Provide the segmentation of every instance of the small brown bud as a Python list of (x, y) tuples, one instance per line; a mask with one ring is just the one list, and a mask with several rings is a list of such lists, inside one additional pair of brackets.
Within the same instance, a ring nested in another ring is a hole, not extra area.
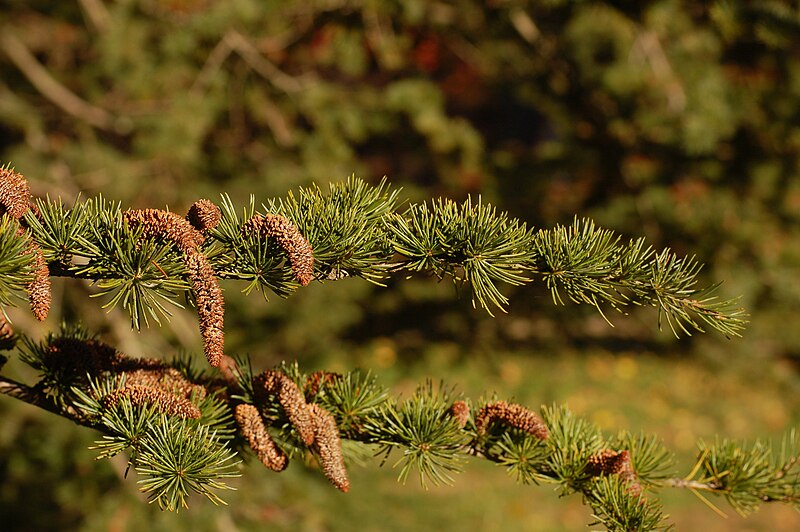
[(319, 455), (320, 463), (324, 474), (335, 487), (346, 494), (349, 490), (350, 485), (342, 454), (338, 428), (333, 415), (317, 404), (311, 403), (309, 407), (314, 431), (314, 446)]
[(315, 371), (306, 379), (305, 390), (307, 397), (315, 397), (323, 387), (329, 383), (342, 377), (339, 373), (323, 371)]
[(214, 228), (218, 225), (221, 219), (221, 211), (214, 203), (206, 199), (200, 199), (191, 206), (187, 214), (186, 218), (195, 229), (205, 232)]
[(313, 280), (314, 276), (313, 268), (314, 262), (313, 252), (307, 240), (293, 223), (282, 215), (268, 214), (264, 216), (257, 214), (245, 222), (242, 228), (243, 234), (255, 233), (263, 237), (275, 238), (280, 246), (284, 249), (287, 254), (296, 279), (301, 285), (306, 286)]
[(12, 337), (14, 333), (13, 329), (6, 316), (4, 311), (0, 308), (0, 339), (7, 339)]
[(624, 463), (627, 456), (627, 451), (619, 452), (609, 449), (604, 449), (589, 458), (586, 471), (592, 476), (597, 476), (603, 474), (610, 475), (620, 473), (624, 467)]
[(266, 401), (266, 395), (274, 395), (283, 409), (291, 423), (306, 445), (311, 445), (314, 440), (314, 432), (307, 403), (302, 392), (294, 382), (282, 372), (275, 370), (269, 370), (253, 377), (253, 385), (256, 401), (262, 403)]
[(466, 402), (462, 400), (458, 400), (453, 403), (447, 412), (449, 416), (456, 420), (460, 428), (464, 428), (469, 420), (470, 409)]
[(482, 407), (475, 419), (476, 428), (479, 434), (484, 434), (489, 425), (494, 421), (499, 421), (505, 424), (522, 430), (541, 439), (547, 439), (549, 436), (548, 430), (544, 422), (539, 415), (518, 404), (510, 404), (504, 401), (499, 401)]
[(155, 404), (161, 412), (167, 415), (195, 419), (201, 416), (199, 408), (187, 399), (176, 396), (159, 388), (133, 384), (120, 388), (109, 394), (103, 399), (103, 403), (106, 408), (111, 408), (117, 405), (126, 396), (134, 405)]
[(609, 449), (604, 449), (589, 458), (587, 464), (586, 471), (590, 476), (611, 475), (618, 475), (621, 479), (629, 484), (628, 492), (635, 496), (640, 495), (643, 489), (633, 468), (630, 452), (628, 450), (616, 451)]
[(21, 219), (29, 208), (31, 196), (30, 188), (26, 179), (20, 174), (8, 168), (0, 167), (0, 214), (5, 213), (15, 219)]
[(160, 237), (175, 243), (181, 251), (185, 253), (196, 248), (202, 244), (204, 240), (203, 234), (195, 229), (187, 220), (175, 213), (158, 209), (130, 209), (122, 213), (123, 219), (133, 228), (141, 227), (143, 237)]

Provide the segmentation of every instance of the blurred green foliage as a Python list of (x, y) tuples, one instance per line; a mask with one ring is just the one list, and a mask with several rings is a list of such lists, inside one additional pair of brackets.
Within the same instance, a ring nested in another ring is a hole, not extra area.
[[(714, 334), (680, 341), (651, 329), (652, 318), (611, 316), (613, 329), (581, 308), (551, 309), (545, 287), (506, 287), (511, 300), (510, 315), (490, 319), (454, 297), (451, 288), (428, 281), (391, 283), (387, 291), (352, 278), (302, 291), (285, 301), (273, 296), (267, 304), (237, 295), (242, 286), (226, 284), (228, 349), (249, 352), (265, 364), (289, 357), (346, 367), (369, 363), (385, 369), (446, 354), (444, 367), (462, 362), (464, 355), (521, 347), (557, 352), (564, 346), (635, 349), (661, 355), (692, 354), (716, 364), (769, 373), (764, 360), (789, 373), (800, 360), (800, 328), (794, 323), (800, 303), (800, 55), (800, 7), (778, 0), (603, 2), (506, 0), (449, 2), (370, 0), (263, 1), (259, 0), (0, 0), (0, 161), (11, 161), (31, 182), (36, 195), (62, 196), (68, 206), (80, 190), (89, 197), (101, 192), (126, 206), (184, 209), (196, 199), (226, 192), (241, 205), (252, 192), (260, 203), (313, 180), (323, 184), (356, 173), (377, 183), (384, 174), (414, 199), (479, 194), (535, 227), (549, 227), (585, 215), (630, 237), (642, 236), (708, 263), (708, 278), (725, 280), (723, 296), (740, 295), (753, 320), (745, 339), (729, 342)], [(148, 354), (166, 349), (156, 335), (135, 339), (85, 297), (57, 293), (55, 315), (102, 324), (124, 349), (134, 346)], [(170, 346), (198, 350), (197, 340), (178, 315), (170, 326)], [(565, 389), (545, 398), (541, 390), (530, 401), (563, 400)], [(358, 355), (362, 345), (374, 347), (376, 359)]]

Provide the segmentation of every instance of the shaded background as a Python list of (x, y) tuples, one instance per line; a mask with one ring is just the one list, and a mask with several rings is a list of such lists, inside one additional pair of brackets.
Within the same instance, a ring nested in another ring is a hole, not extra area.
[[(294, 358), (306, 369), (372, 368), (400, 394), (427, 377), (444, 378), (472, 397), (496, 392), (529, 405), (563, 401), (610, 432), (623, 428), (658, 432), (677, 453), (688, 473), (696, 438), (775, 436), (797, 421), (800, 353), (800, 166), (800, 11), (789, 2), (712, 2), (428, 1), (0, 0), (0, 160), (13, 162), (39, 196), (105, 196), (133, 207), (163, 207), (183, 212), (194, 200), (227, 192), (242, 206), (253, 193), (259, 202), (315, 181), (324, 186), (354, 173), (375, 184), (385, 174), (411, 200), (477, 194), (537, 228), (570, 222), (574, 215), (587, 216), (627, 237), (646, 236), (652, 244), (691, 254), (706, 263), (705, 281), (724, 280), (720, 294), (740, 297), (753, 318), (744, 338), (729, 341), (714, 333), (679, 339), (658, 330), (652, 308), (612, 317), (612, 329), (591, 308), (553, 306), (547, 292), (537, 285), (504, 289), (512, 298), (509, 314), (492, 318), (475, 310), (445, 282), (395, 279), (383, 290), (355, 278), (311, 287), (286, 300), (242, 296), (236, 283), (225, 284), (228, 353), (250, 353), (257, 368)], [(96, 435), (7, 399), (0, 399), (0, 519), (13, 529), (108, 530), (249, 530), (267, 526), (289, 530), (386, 530), (445, 526), (470, 530), (579, 530), (592, 519), (579, 500), (560, 499), (547, 487), (516, 486), (498, 467), (471, 462), (452, 489), (396, 485), (390, 466), (352, 469), (353, 490), (346, 497), (329, 488), (319, 474), (295, 465), (281, 476), (250, 466), (223, 510), (201, 501), (176, 517), (142, 504), (133, 479), (122, 480), (126, 463), (96, 463), (87, 449)], [(165, 328), (134, 333), (126, 315), (102, 310), (84, 282), (56, 280), (52, 315), (43, 325), (12, 309), (16, 329), (38, 337), (63, 320), (81, 320), (126, 353), (148, 356), (201, 349), (194, 315), (178, 313)], [(689, 494), (666, 494), (666, 509), (681, 530), (774, 530), (800, 527), (800, 518), (789, 508), (767, 507), (751, 519), (722, 519)], [(4, 372), (22, 378), (25, 370), (13, 361)]]

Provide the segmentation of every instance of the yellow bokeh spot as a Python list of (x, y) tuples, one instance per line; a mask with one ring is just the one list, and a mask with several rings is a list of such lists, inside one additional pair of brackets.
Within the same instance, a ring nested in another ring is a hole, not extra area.
[(615, 427), (615, 421), (616, 417), (614, 412), (608, 409), (601, 409), (594, 412), (591, 416), (592, 422), (599, 426), (601, 429), (606, 430), (611, 429)]
[(612, 372), (611, 357), (606, 355), (591, 355), (586, 362), (586, 369), (590, 378), (597, 382), (601, 382), (605, 381), (610, 377)]
[(694, 432), (688, 429), (680, 429), (674, 433), (673, 439), (676, 449), (682, 451), (688, 451), (695, 448), (697, 438)]
[(395, 364), (397, 357), (397, 352), (394, 343), (387, 339), (380, 339), (375, 341), (371, 357), (374, 365), (380, 368), (387, 368)]
[(515, 361), (507, 359), (501, 362), (499, 370), (500, 376), (503, 382), (511, 386), (515, 386), (519, 384), (524, 376), (520, 365)]
[(635, 378), (638, 372), (638, 362), (632, 357), (628, 356), (624, 356), (617, 359), (614, 370), (616, 377), (622, 380), (631, 380)]

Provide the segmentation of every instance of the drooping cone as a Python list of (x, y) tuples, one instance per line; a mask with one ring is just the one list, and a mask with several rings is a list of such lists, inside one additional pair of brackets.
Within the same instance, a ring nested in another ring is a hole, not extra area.
[(254, 452), (265, 466), (277, 472), (283, 471), (288, 466), (288, 460), (285, 454), (275, 443), (268, 433), (258, 408), (253, 405), (243, 403), (236, 406), (235, 411), (235, 419), (243, 435)]

